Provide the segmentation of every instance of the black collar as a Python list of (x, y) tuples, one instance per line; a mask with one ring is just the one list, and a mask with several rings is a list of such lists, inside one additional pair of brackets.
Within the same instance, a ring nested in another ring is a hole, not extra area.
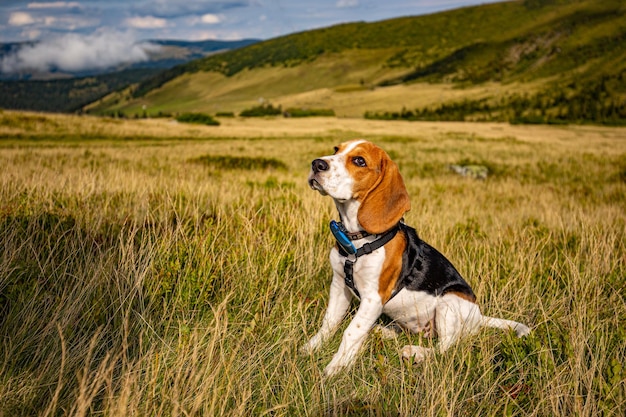
[[(355, 256), (357, 258), (361, 256), (369, 254), (383, 246), (387, 243), (394, 238), (399, 229), (399, 225), (395, 225), (395, 226), (382, 234), (378, 235), (377, 239), (371, 242), (365, 243), (364, 245), (357, 249)], [(344, 250), (341, 244), (338, 245), (340, 255), (347, 257), (348, 253)], [(366, 233), (365, 237), (371, 235), (370, 233), (366, 232), (357, 232), (355, 233), (349, 233), (353, 235), (357, 233)], [(358, 240), (353, 238), (346, 233), (351, 240)]]
[(344, 232), (344, 233), (349, 239), (353, 241), (361, 239), (368, 236), (372, 235), (372, 234), (366, 231), (362, 230), (361, 231), (355, 232)]

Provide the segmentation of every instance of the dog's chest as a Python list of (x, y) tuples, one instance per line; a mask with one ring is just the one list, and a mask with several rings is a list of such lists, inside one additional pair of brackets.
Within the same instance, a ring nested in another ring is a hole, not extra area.
[[(383, 247), (376, 250), (369, 255), (358, 258), (353, 267), (353, 280), (356, 288), (361, 296), (367, 296), (371, 294), (378, 294), (379, 286), (379, 280), (384, 262), (385, 258), (385, 249)], [(337, 249), (333, 248), (330, 255), (330, 262), (333, 269), (336, 273), (345, 278), (344, 270), (344, 266), (346, 258), (340, 255)]]

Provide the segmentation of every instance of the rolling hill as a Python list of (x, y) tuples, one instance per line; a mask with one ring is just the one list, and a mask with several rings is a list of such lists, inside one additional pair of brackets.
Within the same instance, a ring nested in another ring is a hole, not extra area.
[(219, 112), (228, 111), (237, 112), (261, 102), (287, 107), (332, 108), (338, 116), (360, 117), (436, 119), (438, 113), (455, 113), (454, 120), (504, 119), (535, 120), (579, 119), (603, 122), (604, 118), (626, 119), (624, 103), (626, 88), (626, 5), (620, 0), (594, 1), (527, 0), (497, 3), (459, 9), (425, 16), (405, 17), (371, 23), (357, 22), (283, 36), (218, 55), (192, 61), (160, 73), (123, 92), (111, 95), (89, 106), (87, 110), (93, 113), (139, 115), (145, 108), (148, 116), (188, 111)]

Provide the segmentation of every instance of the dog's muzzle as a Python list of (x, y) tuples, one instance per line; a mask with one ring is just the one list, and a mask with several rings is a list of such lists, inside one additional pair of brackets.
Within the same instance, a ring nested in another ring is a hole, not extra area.
[(309, 185), (312, 189), (320, 192), (321, 194), (325, 195), (327, 194), (317, 179), (316, 176), (318, 173), (326, 171), (330, 168), (327, 162), (321, 159), (316, 159), (312, 161), (311, 168), (311, 173), (308, 180)]

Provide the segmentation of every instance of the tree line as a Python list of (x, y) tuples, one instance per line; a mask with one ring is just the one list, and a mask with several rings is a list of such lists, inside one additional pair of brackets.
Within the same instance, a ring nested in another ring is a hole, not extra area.
[(469, 99), (411, 110), (404, 108), (399, 111), (366, 112), (364, 117), (369, 119), (422, 121), (504, 121), (512, 123), (539, 124), (590, 123), (613, 125), (626, 125), (626, 100), (624, 100), (624, 91), (626, 84), (626, 70), (619, 74), (602, 76), (595, 80), (580, 84), (573, 82), (566, 86), (556, 87), (533, 94), (513, 94), (497, 100), (482, 99), (474, 100)]

